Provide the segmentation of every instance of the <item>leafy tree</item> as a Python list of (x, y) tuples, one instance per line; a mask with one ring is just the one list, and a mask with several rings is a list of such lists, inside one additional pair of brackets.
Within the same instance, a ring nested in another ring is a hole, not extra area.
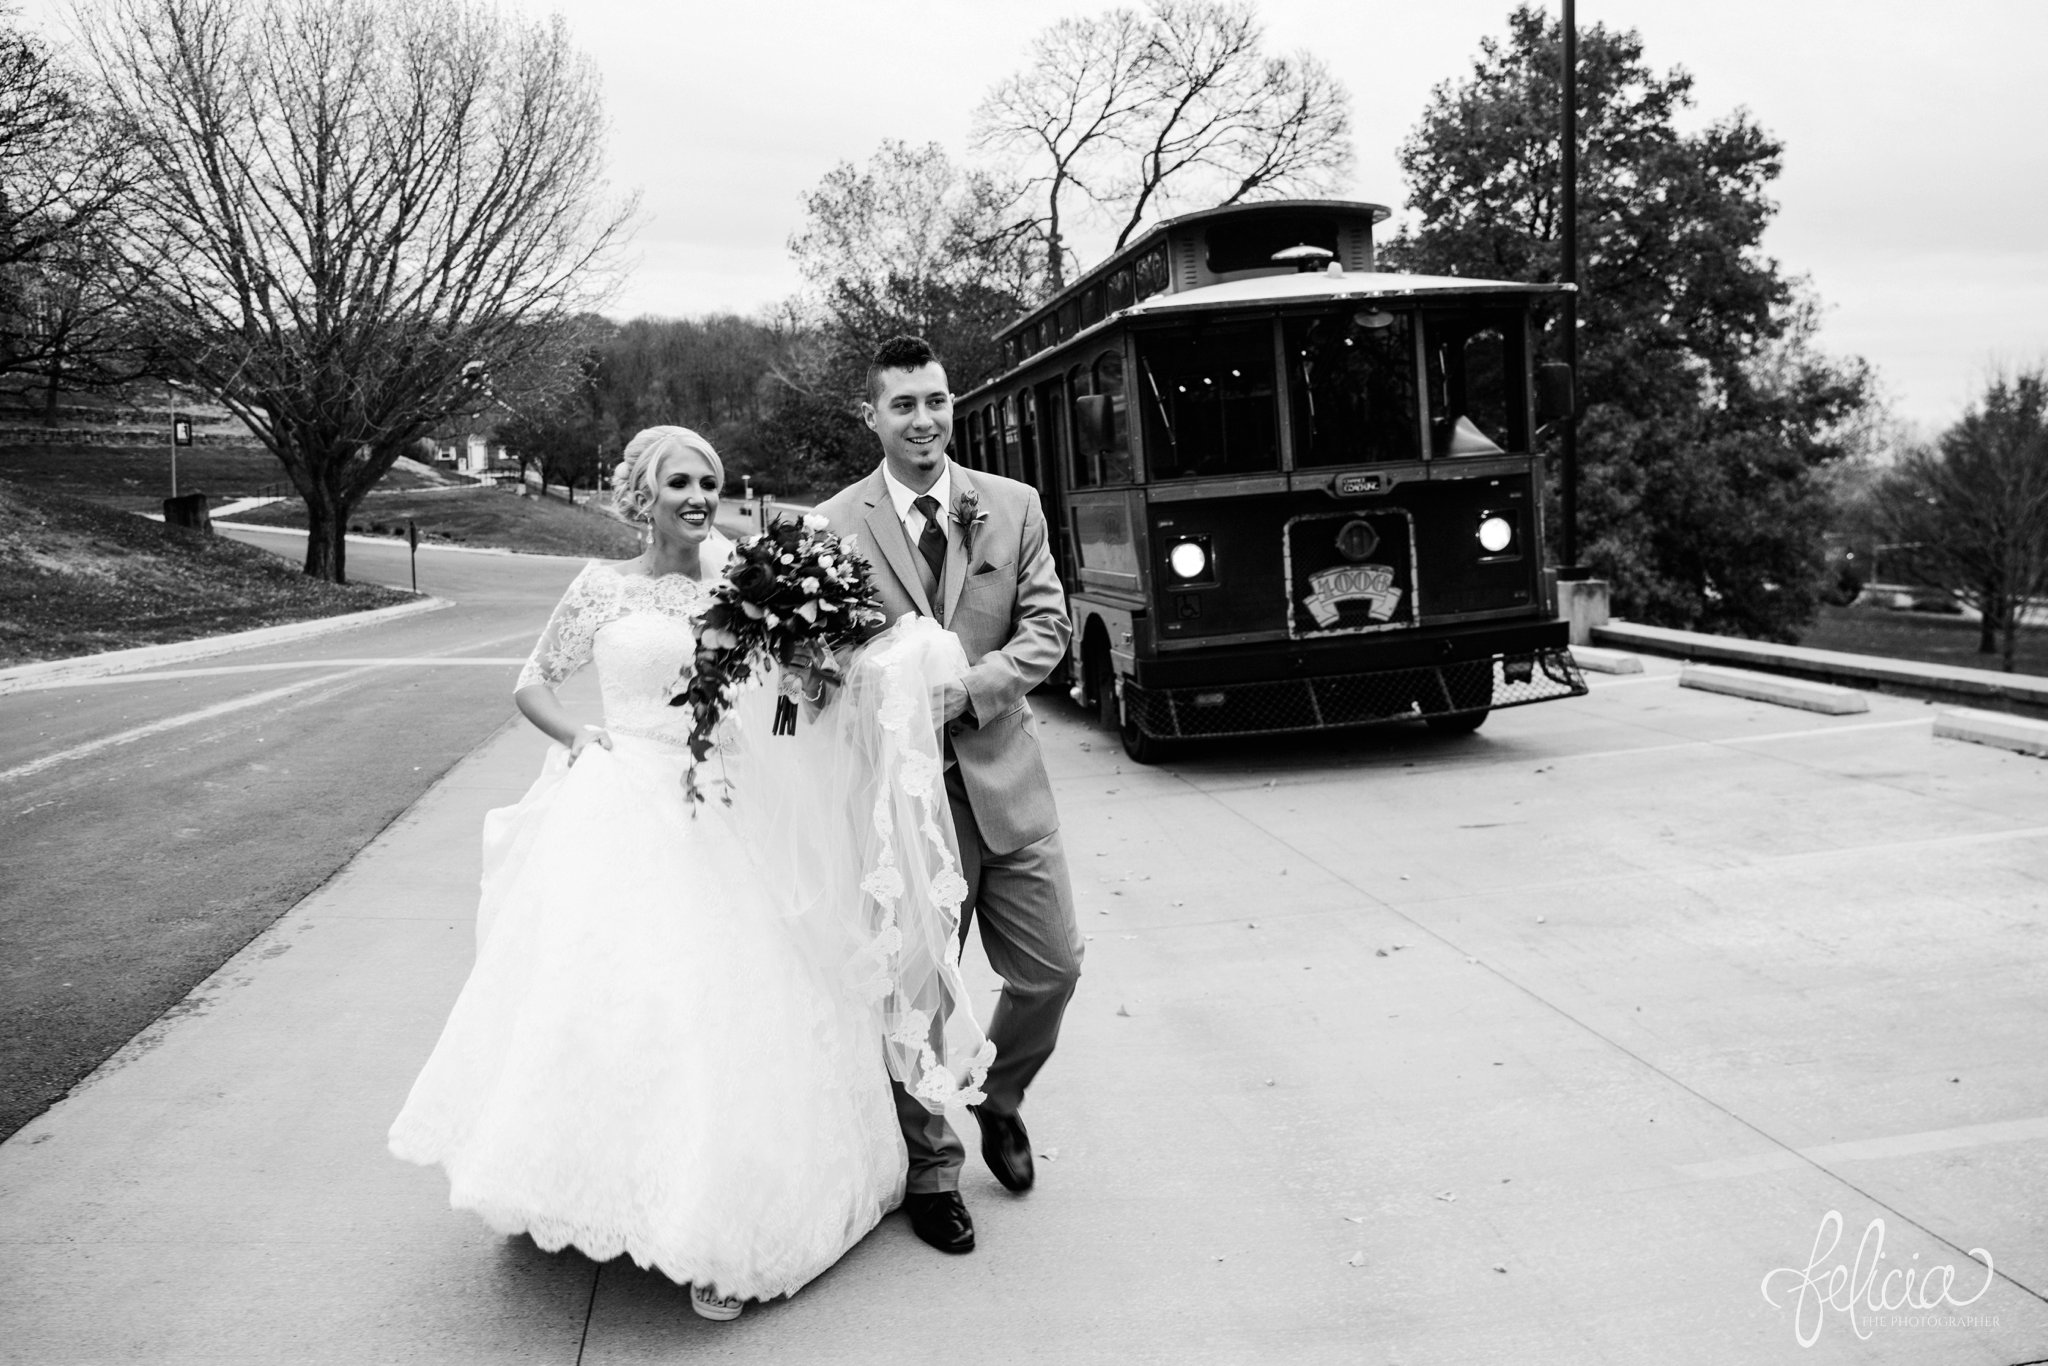
[(2002, 667), (2013, 671), (2017, 642), (2027, 609), (2048, 594), (2048, 367), (2039, 366), (1991, 377), (1981, 399), (1931, 447), (1910, 452), (1877, 486), (1874, 500), (1879, 530), (1893, 545), (1884, 558), (1887, 568), (1914, 582), (1945, 588), (1982, 614), (1981, 653), (1992, 653), (2002, 639)]
[(562, 484), (573, 502), (577, 486), (597, 489), (621, 445), (605, 413), (598, 381), (605, 356), (594, 344), (579, 358), (574, 379), (565, 387), (550, 390), (531, 388), (522, 391), (517, 403), (500, 399), (508, 415), (496, 423), (496, 435), (510, 457), (518, 462), (522, 477), (528, 468), (538, 467), (543, 497), (550, 484)]
[(1119, 249), (1167, 207), (1224, 205), (1276, 194), (1322, 192), (1338, 181), (1351, 160), (1348, 93), (1313, 53), (1268, 56), (1253, 0), (1151, 0), (1145, 13), (1122, 7), (1096, 17), (1063, 19), (1036, 37), (1026, 66), (991, 89), (976, 114), (976, 146), (1019, 158), (1033, 203), (1030, 226), (1044, 248), (1053, 289), (1063, 287), (1069, 258), (1067, 192), (1074, 189), (1116, 226)]
[[(1855, 450), (1872, 387), (1866, 366), (1824, 357), (1813, 344), (1818, 305), (1759, 245), (1775, 207), (1766, 191), (1781, 169), (1782, 146), (1739, 110), (1695, 132), (1680, 131), (1677, 118), (1692, 102), (1690, 77), (1680, 68), (1659, 75), (1644, 62), (1640, 36), (1596, 25), (1580, 34), (1580, 379), (1581, 540), (1586, 561), (1612, 582), (1618, 610), (1651, 623), (1788, 639), (1815, 613), (1831, 506), (1826, 470)], [(1439, 85), (1400, 155), (1418, 222), (1389, 245), (1388, 258), (1398, 269), (1540, 282), (1561, 279), (1560, 25), (1527, 3), (1510, 14), (1506, 40), (1484, 39), (1468, 78)], [(1556, 309), (1542, 319), (1544, 349), (1558, 352)]]
[(989, 173), (959, 169), (937, 143), (916, 147), (886, 139), (864, 168), (842, 162), (806, 197), (804, 226), (790, 239), (789, 248), (811, 290), (822, 331), (841, 349), (843, 363), (862, 369), (873, 346), (889, 336), (906, 332), (924, 336), (947, 361), (950, 376), (962, 391), (993, 371), (998, 361), (992, 333), (1041, 295), (1042, 259), (1006, 214), (1015, 193)]
[(994, 372), (1000, 362), (993, 334), (1042, 295), (1043, 254), (1008, 213), (1015, 193), (993, 175), (958, 168), (937, 143), (918, 148), (894, 140), (884, 142), (864, 168), (842, 162), (807, 196), (805, 222), (788, 245), (810, 288), (800, 307), (807, 315), (792, 332), (775, 367), (768, 425), (780, 441), (797, 443), (794, 471), (818, 489), (852, 477), (873, 462), (874, 448), (858, 417), (867, 359), (881, 339), (904, 332), (925, 336), (944, 359), (954, 388), (963, 392)]
[(561, 19), (534, 24), (502, 17), (476, 0), (422, 6), (395, 0), (82, 0), (81, 23), (107, 117), (137, 158), (135, 201), (119, 218), (119, 249), (139, 288), (136, 309), (179, 373), (239, 416), (278, 458), (309, 509), (307, 573), (344, 582), (348, 512), (412, 442), (452, 414), (473, 409), (486, 380), (573, 353), (575, 312), (602, 288), (609, 251), (623, 239), (631, 209), (607, 199), (601, 175), (604, 122), (595, 73), (571, 47)]

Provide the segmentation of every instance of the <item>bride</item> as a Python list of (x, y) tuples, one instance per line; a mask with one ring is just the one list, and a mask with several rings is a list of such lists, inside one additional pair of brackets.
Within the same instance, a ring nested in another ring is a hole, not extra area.
[[(600, 1262), (624, 1254), (684, 1285), (699, 1315), (730, 1320), (747, 1300), (791, 1294), (834, 1262), (903, 1199), (906, 1156), (888, 1082), (892, 1072), (933, 1108), (976, 1100), (991, 1052), (973, 1022), (955, 967), (957, 904), (965, 889), (933, 779), (940, 769), (929, 688), (965, 665), (956, 640), (924, 621), (903, 621), (857, 653), (839, 697), (791, 738), (769, 736), (772, 687), (743, 695), (722, 726), (703, 805), (684, 798), (689, 711), (666, 705), (695, 649), (693, 624), (732, 547), (714, 528), (723, 468), (710, 445), (689, 429), (657, 426), (634, 437), (614, 481), (619, 510), (648, 529), (648, 550), (631, 562), (589, 564), (570, 586), (517, 681), (517, 707), (557, 743), (523, 800), (486, 816), (475, 965), (388, 1139), (395, 1156), (447, 1170), (451, 1204), (552, 1251), (571, 1244)], [(605, 722), (581, 724), (556, 697), (555, 687), (594, 661)]]

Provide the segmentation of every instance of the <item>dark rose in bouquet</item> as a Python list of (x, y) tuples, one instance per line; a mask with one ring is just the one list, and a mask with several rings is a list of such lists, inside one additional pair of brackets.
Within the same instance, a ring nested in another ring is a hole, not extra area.
[[(711, 590), (712, 603), (697, 619), (697, 651), (669, 705), (692, 707), (691, 754), (700, 765), (711, 753), (717, 725), (741, 687), (758, 673), (779, 665), (783, 682), (772, 732), (795, 734), (799, 685), (795, 663), (801, 657), (830, 672), (831, 651), (885, 624), (867, 562), (843, 539), (827, 530), (825, 518), (808, 514), (800, 520), (777, 517), (766, 530), (738, 542), (722, 582)], [(693, 765), (685, 777), (686, 792), (693, 801), (705, 800)]]

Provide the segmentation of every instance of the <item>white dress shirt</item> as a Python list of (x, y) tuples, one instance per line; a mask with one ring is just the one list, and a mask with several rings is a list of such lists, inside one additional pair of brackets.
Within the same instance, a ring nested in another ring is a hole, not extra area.
[[(912, 505), (920, 495), (896, 479), (885, 464), (883, 474), (893, 505), (913, 547), (917, 546), (925, 528), (926, 517)], [(946, 524), (951, 500), (951, 461), (926, 493), (936, 499), (940, 510), (940, 529), (951, 541), (951, 534)]]

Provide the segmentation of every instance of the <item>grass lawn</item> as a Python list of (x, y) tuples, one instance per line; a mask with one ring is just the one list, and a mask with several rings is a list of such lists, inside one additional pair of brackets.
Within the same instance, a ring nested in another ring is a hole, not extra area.
[(0, 666), (86, 655), (127, 647), (171, 642), (382, 607), (411, 600), (410, 595), (374, 585), (337, 586), (306, 577), (295, 564), (236, 541), (172, 528), (92, 502), (0, 480)]
[[(162, 500), (170, 494), (170, 458), (167, 446), (47, 444), (11, 440), (0, 442), (0, 479), (90, 500), (127, 511), (161, 512)], [(255, 445), (228, 445), (202, 437), (200, 444), (178, 451), (180, 493), (205, 492), (216, 503), (239, 497), (291, 492), (283, 466), (267, 450)], [(438, 482), (438, 476), (423, 475), (401, 465), (386, 474), (379, 488), (413, 488)]]
[[(1994, 671), (2002, 669), (2002, 655), (1978, 655), (1979, 625), (1957, 617), (1865, 606), (1841, 607), (1823, 605), (1819, 618), (1798, 640), (1803, 646)], [(2048, 628), (2034, 627), (2021, 630), (2015, 661), (2015, 672), (2048, 676)]]
[[(512, 489), (477, 487), (443, 492), (373, 491), (355, 509), (349, 530), (363, 534), (403, 536), (407, 519), (417, 522), (423, 540), (456, 545), (499, 548), (529, 553), (627, 560), (640, 552), (639, 538), (631, 528), (605, 515), (555, 497), (521, 497)], [(302, 527), (307, 524), (304, 504), (293, 499), (238, 514), (235, 520), (267, 525)]]

